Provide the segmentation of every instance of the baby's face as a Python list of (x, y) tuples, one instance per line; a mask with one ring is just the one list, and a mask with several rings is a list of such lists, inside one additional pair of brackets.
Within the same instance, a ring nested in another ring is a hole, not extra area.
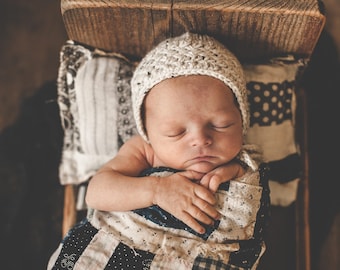
[(243, 142), (241, 114), (234, 100), (234, 96), (231, 90), (221, 81), (207, 76), (193, 75), (168, 79), (158, 84), (150, 91), (145, 100), (145, 124), (148, 137), (155, 154), (155, 166), (166, 166), (183, 170), (193, 170), (198, 172), (205, 173), (233, 159), (239, 152)]

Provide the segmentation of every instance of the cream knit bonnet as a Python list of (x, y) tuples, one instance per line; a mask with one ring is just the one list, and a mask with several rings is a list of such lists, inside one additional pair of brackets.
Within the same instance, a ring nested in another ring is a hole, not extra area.
[(243, 124), (243, 134), (245, 134), (249, 124), (249, 119), (246, 84), (242, 67), (237, 58), (219, 42), (213, 38), (208, 36), (190, 33), (186, 33), (180, 36), (168, 39), (162, 42), (150, 51), (141, 61), (135, 70), (131, 82), (131, 88), (133, 112), (139, 134), (148, 142), (148, 139), (145, 130), (141, 113), (144, 99), (151, 88), (165, 79), (188, 75), (207, 75), (218, 79), (225, 83), (233, 92), (238, 102), (241, 113)]

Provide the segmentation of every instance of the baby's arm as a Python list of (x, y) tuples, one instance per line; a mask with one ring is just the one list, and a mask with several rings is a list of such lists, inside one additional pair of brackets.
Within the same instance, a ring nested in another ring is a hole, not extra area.
[(216, 168), (205, 175), (201, 178), (200, 184), (210, 190), (211, 192), (215, 193), (220, 185), (221, 184), (223, 183), (239, 177), (245, 174), (245, 171), (238, 161), (233, 161), (226, 164), (224, 164)]
[(198, 221), (208, 225), (213, 223), (220, 215), (214, 206), (216, 202), (214, 195), (207, 189), (198, 183), (191, 181), (193, 179), (200, 179), (202, 176), (190, 171), (178, 172), (160, 179), (159, 177), (153, 176), (138, 177), (143, 170), (152, 166), (152, 151), (148, 150), (149, 145), (144, 142), (139, 136), (136, 136), (122, 146), (116, 156), (99, 170), (97, 174), (93, 176), (89, 183), (86, 196), (86, 202), (90, 208), (106, 211), (127, 211), (157, 205), (181, 220), (194, 230), (200, 233), (204, 233), (204, 227), (200, 225)]
[(146, 181), (139, 181), (137, 177), (145, 168), (149, 167), (147, 160), (143, 155), (143, 151), (138, 141), (135, 137), (122, 146), (116, 156), (102, 167), (98, 171), (91, 179), (88, 186), (86, 196), (86, 202), (90, 208), (105, 211), (126, 211), (139, 208), (140, 207), (147, 207), (152, 204), (152, 200), (157, 181), (156, 177), (147, 177), (143, 179)]

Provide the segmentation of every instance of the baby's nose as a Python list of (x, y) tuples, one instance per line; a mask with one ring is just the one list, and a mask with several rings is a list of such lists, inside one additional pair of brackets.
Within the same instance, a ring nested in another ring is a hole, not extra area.
[(208, 131), (204, 129), (198, 129), (193, 132), (192, 139), (192, 146), (196, 146), (194, 147), (201, 146), (207, 146), (211, 144), (212, 142), (212, 138)]

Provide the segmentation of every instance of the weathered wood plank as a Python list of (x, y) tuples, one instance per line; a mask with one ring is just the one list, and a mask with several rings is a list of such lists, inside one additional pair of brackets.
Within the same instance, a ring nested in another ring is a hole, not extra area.
[(269, 0), (265, 1), (255, 0), (243, 0), (239, 1), (231, 0), (224, 1), (220, 0), (208, 1), (168, 1), (164, 0), (152, 1), (143, 1), (129, 0), (119, 1), (109, 0), (91, 1), (61, 0), (62, 15), (69, 38), (83, 44), (108, 51), (118, 52), (130, 57), (140, 58), (156, 44), (166, 38), (190, 31), (209, 34), (217, 38), (228, 46), (240, 59), (254, 59), (290, 53), (307, 57), (311, 54), (318, 39), (325, 22), (325, 18), (317, 0)]

